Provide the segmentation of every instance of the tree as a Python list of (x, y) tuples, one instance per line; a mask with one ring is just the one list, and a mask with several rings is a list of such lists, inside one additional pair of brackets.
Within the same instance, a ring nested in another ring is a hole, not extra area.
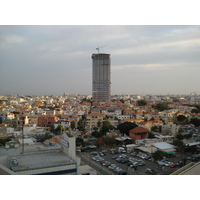
[(177, 118), (178, 121), (183, 123), (187, 121), (188, 120), (186, 116), (182, 115), (178, 115)]
[(192, 113), (197, 113), (195, 114), (200, 113), (200, 105), (194, 105), (192, 106), (196, 108), (191, 110)]
[(137, 103), (138, 106), (142, 106), (147, 105), (147, 102), (144, 100), (138, 100)]
[(103, 143), (106, 145), (111, 146), (114, 144), (116, 144), (116, 141), (114, 137), (105, 136), (103, 139)]
[(84, 146), (85, 143), (83, 139), (78, 137), (76, 139), (76, 146)]
[(85, 132), (86, 130), (84, 126), (83, 119), (80, 119), (78, 122), (77, 128), (80, 132), (81, 131)]
[(98, 149), (99, 148), (102, 146), (102, 143), (98, 140), (95, 141), (95, 145)]
[(156, 109), (160, 111), (168, 110), (169, 108), (167, 103), (159, 103), (155, 105), (152, 105), (153, 108)]
[(194, 154), (195, 153), (197, 152), (197, 147), (196, 146), (192, 146), (186, 145), (184, 151), (185, 149), (185, 152)]
[(155, 133), (154, 135), (151, 131), (150, 133), (149, 131), (148, 138), (155, 138)]
[(91, 135), (96, 138), (101, 138), (103, 135), (104, 134), (96, 130), (92, 132)]
[(138, 125), (134, 123), (130, 122), (125, 122), (121, 124), (118, 126), (118, 128), (120, 131), (120, 132), (128, 135), (130, 130), (132, 130), (132, 129), (137, 127)]
[(41, 142), (43, 142), (48, 139), (51, 139), (53, 136), (49, 134), (45, 134), (45, 135), (41, 140)]
[(159, 126), (154, 125), (154, 126), (151, 127), (151, 131), (156, 132), (160, 132), (160, 130)]
[(97, 123), (98, 128), (101, 126), (102, 122), (99, 120)]
[(110, 131), (108, 130), (114, 129), (114, 126), (110, 124), (111, 123), (107, 120), (106, 120), (104, 121), (103, 121), (101, 129), (101, 131), (103, 134), (103, 135), (107, 134), (105, 133)]
[(183, 141), (182, 141), (178, 139), (177, 139), (173, 141), (173, 145), (177, 146), (177, 151), (182, 152), (183, 152), (185, 146), (184, 145)]
[(184, 138), (184, 136), (180, 133), (179, 132), (176, 136), (176, 139), (181, 140), (185, 139)]
[(200, 125), (200, 119), (196, 118), (192, 118), (190, 122), (196, 126), (197, 127), (199, 127)]
[(200, 110), (196, 109), (193, 109), (192, 108), (191, 113), (195, 113), (196, 114), (200, 113)]
[(57, 134), (61, 134), (62, 131), (64, 131), (64, 127), (63, 126), (59, 124), (55, 130), (56, 135)]
[(152, 153), (152, 156), (155, 160), (162, 159), (162, 158), (167, 156), (167, 153), (160, 150), (155, 151), (157, 152)]
[(75, 121), (72, 121), (71, 124), (71, 129), (75, 129), (76, 125)]
[(4, 146), (5, 146), (5, 143), (11, 141), (11, 139), (7, 137), (8, 138), (0, 138), (0, 144)]

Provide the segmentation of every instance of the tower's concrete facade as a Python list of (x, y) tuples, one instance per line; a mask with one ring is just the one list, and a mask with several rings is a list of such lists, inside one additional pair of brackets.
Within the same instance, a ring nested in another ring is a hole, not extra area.
[(98, 53), (99, 54), (94, 54), (92, 55), (93, 65), (93, 88), (92, 86), (93, 101), (109, 101), (110, 99), (110, 92), (111, 94), (110, 87), (111, 81), (110, 62), (110, 54), (106, 54)]

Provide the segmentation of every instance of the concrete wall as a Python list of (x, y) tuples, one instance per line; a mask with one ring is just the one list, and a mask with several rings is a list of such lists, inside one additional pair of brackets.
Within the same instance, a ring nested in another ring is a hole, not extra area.
[(6, 167), (0, 164), (0, 175), (18, 175)]
[(87, 165), (81, 165), (83, 166), (79, 166), (78, 169), (78, 173), (76, 174), (81, 175), (86, 174), (93, 175), (97, 175), (97, 171), (96, 171), (92, 168)]
[(6, 167), (10, 167), (8, 165), (8, 156), (6, 155), (2, 156), (0, 156), (0, 164)]
[[(17, 174), (20, 175), (24, 175), (39, 174), (46, 173), (50, 172), (63, 171), (63, 170), (76, 169), (76, 164), (72, 164), (70, 165), (58, 166), (52, 167), (48, 167), (36, 169), (29, 169), (21, 171), (14, 172)], [(72, 173), (75, 174), (77, 173)]]

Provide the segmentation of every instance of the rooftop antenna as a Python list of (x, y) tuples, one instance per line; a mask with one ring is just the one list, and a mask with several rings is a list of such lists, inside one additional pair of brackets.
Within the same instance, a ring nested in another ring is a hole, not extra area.
[(105, 45), (100, 47), (98, 46), (96, 49), (98, 52), (99, 55), (99, 49), (104, 47), (109, 45)]

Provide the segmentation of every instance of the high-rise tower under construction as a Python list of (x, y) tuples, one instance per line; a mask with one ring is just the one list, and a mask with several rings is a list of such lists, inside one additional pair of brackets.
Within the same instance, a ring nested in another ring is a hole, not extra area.
[(94, 54), (92, 55), (93, 65), (93, 85), (92, 89), (93, 89), (92, 93), (93, 97), (93, 101), (109, 101), (110, 99), (110, 92), (111, 94), (110, 87), (111, 82), (110, 63), (110, 54), (97, 53), (99, 54)]

